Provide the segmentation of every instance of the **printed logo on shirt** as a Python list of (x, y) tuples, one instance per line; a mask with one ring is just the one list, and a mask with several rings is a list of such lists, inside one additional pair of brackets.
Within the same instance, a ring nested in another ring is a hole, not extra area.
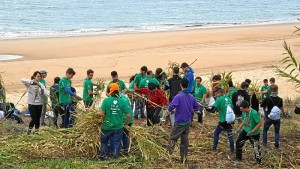
[(113, 104), (117, 104), (117, 102), (119, 101), (115, 100), (114, 99)]

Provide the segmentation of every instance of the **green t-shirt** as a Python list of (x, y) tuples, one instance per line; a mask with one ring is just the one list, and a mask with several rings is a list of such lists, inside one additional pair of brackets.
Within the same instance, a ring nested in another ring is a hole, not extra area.
[(46, 83), (45, 79), (40, 79), (40, 83), (42, 83), (45, 87), (46, 89)]
[(83, 100), (86, 101), (92, 101), (93, 97), (93, 95), (89, 95), (88, 92), (88, 90), (91, 90), (93, 93), (93, 85), (91, 79), (87, 78), (84, 79), (83, 88)]
[(160, 85), (159, 81), (155, 78), (153, 77), (149, 78), (151, 77), (147, 77), (142, 80), (141, 81), (138, 87), (141, 88), (148, 88), (148, 84), (151, 83), (153, 83), (157, 85)]
[(205, 86), (201, 84), (199, 85), (195, 84), (193, 90), (194, 95), (197, 101), (201, 101), (203, 97), (204, 94), (207, 94), (207, 90)]
[(114, 83), (118, 84), (119, 88), (119, 91), (122, 91), (126, 89), (126, 86), (124, 82), (125, 81), (119, 80), (116, 82), (110, 81), (107, 87), (107, 88), (106, 92), (109, 93), (109, 84)]
[[(244, 130), (248, 133), (249, 132), (260, 122), (261, 118), (259, 114), (256, 110), (252, 109), (251, 110), (249, 113), (243, 112), (242, 111), (242, 116), (244, 123), (244, 128), (243, 126)], [(253, 133), (253, 135), (258, 135), (260, 132), (260, 127), (258, 130)]]
[(270, 86), (265, 86), (265, 85), (261, 87), (261, 91), (263, 91), (267, 90), (269, 92), (267, 93), (262, 95), (262, 99), (264, 100), (266, 98), (270, 96)]
[(131, 90), (134, 90), (134, 81), (132, 81), (132, 83), (131, 81), (128, 88)]
[(141, 75), (143, 74), (139, 73), (135, 76), (134, 80), (134, 84), (135, 82), (137, 85), (138, 88), (139, 86), (141, 81), (145, 78), (146, 78), (146, 75)]
[(233, 107), (231, 99), (227, 96), (221, 95), (223, 96), (218, 97), (215, 102), (213, 106), (217, 108), (218, 109), (219, 117), (219, 121), (221, 122), (225, 122), (226, 120), (226, 116), (227, 108), (228, 104), (231, 108)]
[(124, 115), (128, 113), (129, 113), (128, 107), (123, 99), (118, 97), (111, 97), (113, 96), (104, 99), (100, 108), (101, 110), (105, 111), (105, 114), (102, 126), (102, 130), (115, 130), (122, 129), (124, 126), (123, 121), (124, 123)]
[(233, 93), (237, 92), (236, 91), (236, 89), (237, 88), (233, 87), (229, 89), (227, 96), (231, 98), (232, 98)]
[(68, 79), (65, 77), (64, 77), (60, 79), (59, 84), (59, 103), (66, 104), (68, 104), (72, 102), (72, 98), (70, 94), (66, 93), (64, 90), (65, 87), (70, 88), (71, 88), (71, 83), (70, 79)]
[[(129, 99), (127, 99), (129, 98), (125, 96), (127, 95), (122, 94), (120, 95), (123, 100), (124, 100), (126, 105), (128, 109), (130, 114), (130, 118), (129, 123), (133, 124), (134, 120), (133, 110), (132, 110)], [(124, 123), (126, 120), (126, 114), (124, 114)]]

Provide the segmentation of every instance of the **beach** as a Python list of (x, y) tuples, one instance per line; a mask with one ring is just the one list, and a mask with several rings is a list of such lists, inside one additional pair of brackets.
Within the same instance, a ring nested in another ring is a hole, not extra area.
[[(6, 87), (8, 100), (16, 104), (26, 89), (19, 79), (24, 77), (29, 78), (35, 70), (45, 69), (49, 72), (46, 79), (48, 89), (52, 84), (55, 76), (63, 77), (67, 68), (72, 67), (77, 72), (72, 81), (81, 96), (82, 94), (82, 84), (88, 69), (92, 69), (95, 71), (94, 78), (101, 78), (105, 80), (110, 80), (110, 72), (116, 70), (119, 74), (119, 78), (127, 82), (130, 76), (139, 72), (140, 67), (145, 65), (152, 71), (159, 67), (164, 69), (168, 67), (168, 62), (175, 62), (180, 63), (184, 62), (191, 63), (196, 59), (198, 60), (191, 66), (194, 70), (196, 76), (201, 76), (206, 82), (212, 74), (233, 71), (233, 82), (242, 81), (247, 78), (256, 81), (262, 82), (263, 79), (268, 78), (275, 77), (276, 83), (279, 87), (279, 95), (284, 98), (289, 97), (296, 97), (297, 93), (294, 90), (293, 84), (287, 83), (285, 79), (276, 76), (275, 67), (281, 65), (279, 61), (283, 58), (284, 49), (282, 46), (285, 39), (290, 46), (295, 55), (299, 60), (300, 52), (300, 37), (292, 33), (295, 31), (294, 25), (300, 27), (300, 23), (291, 23), (287, 24), (280, 24), (239, 26), (219, 28), (207, 28), (191, 30), (162, 32), (117, 34), (109, 35), (98, 35), (71, 37), (30, 39), (0, 40), (0, 54), (5, 54), (20, 55), (25, 57), (18, 60), (0, 61), (0, 71)], [(25, 105), (27, 98), (25, 97), (20, 100), (20, 105)]]

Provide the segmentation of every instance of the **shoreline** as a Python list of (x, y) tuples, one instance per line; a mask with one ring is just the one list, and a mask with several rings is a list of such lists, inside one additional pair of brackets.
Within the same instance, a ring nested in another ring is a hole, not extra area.
[[(126, 31), (116, 31), (116, 32), (108, 30), (102, 31), (104, 30), (100, 30), (96, 32), (86, 33), (81, 33), (67, 34), (68, 31), (54, 31), (57, 32), (64, 32), (63, 34), (57, 35), (40, 36), (26, 37), (15, 37), (0, 39), (0, 41), (20, 40), (41, 39), (39, 40), (46, 39), (51, 39), (70, 38), (91, 37), (100, 36), (121, 35), (131, 35), (138, 34), (159, 33), (176, 32), (189, 31), (193, 31), (211, 29), (241, 28), (246, 27), (274, 26), (281, 25), (289, 25), (296, 24), (294, 25), (300, 24), (300, 18), (299, 21), (289, 21), (283, 22), (285, 21), (274, 22), (276, 21), (268, 22), (247, 23), (245, 24), (241, 23), (233, 24), (235, 23), (227, 24), (221, 23), (218, 25), (215, 24), (203, 26), (202, 23), (197, 24), (197, 23), (192, 24), (186, 23), (188, 24), (173, 24), (178, 26), (181, 25), (185, 27), (180, 28), (176, 28), (164, 30), (150, 30), (142, 31), (144, 30)], [(166, 24), (169, 25), (174, 25), (172, 24)], [(30, 31), (24, 31), (27, 32), (32, 32)], [(197, 26), (197, 25), (201, 25), (202, 26)], [(76, 30), (76, 31), (80, 30), (80, 29)], [(43, 32), (47, 32), (49, 31), (45, 31)], [(190, 26), (187, 25), (192, 25)]]

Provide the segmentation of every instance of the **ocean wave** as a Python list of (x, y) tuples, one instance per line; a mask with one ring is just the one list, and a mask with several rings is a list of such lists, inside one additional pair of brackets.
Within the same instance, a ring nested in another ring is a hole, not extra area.
[(156, 25), (132, 26), (117, 26), (105, 29), (101, 28), (76, 29), (70, 29), (50, 31), (41, 30), (33, 31), (15, 31), (11, 30), (4, 31), (0, 31), (0, 40), (14, 39), (37, 38), (63, 37), (76, 36), (95, 35), (116, 34), (129, 33), (150, 32), (171, 31), (186, 30), (206, 28), (223, 27), (241, 26), (246, 25), (274, 24), (283, 23), (299, 22), (299, 19), (295, 18), (296, 19), (284, 20), (272, 20), (266, 21), (244, 22), (209, 22), (197, 23), (175, 24), (171, 23)]

